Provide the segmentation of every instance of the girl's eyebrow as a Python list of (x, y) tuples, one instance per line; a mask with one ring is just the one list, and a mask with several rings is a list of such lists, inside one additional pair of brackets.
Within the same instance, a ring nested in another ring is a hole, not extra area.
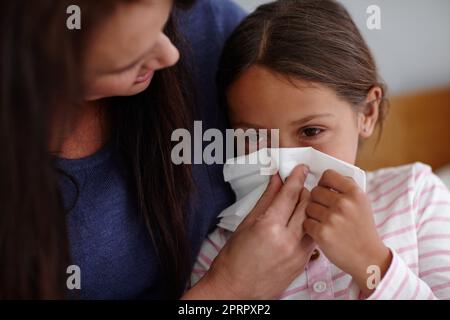
[(318, 118), (335, 117), (335, 115), (330, 113), (325, 113), (327, 114), (317, 114), (308, 116), (298, 120), (292, 122), (291, 124), (294, 125), (301, 125), (310, 121)]

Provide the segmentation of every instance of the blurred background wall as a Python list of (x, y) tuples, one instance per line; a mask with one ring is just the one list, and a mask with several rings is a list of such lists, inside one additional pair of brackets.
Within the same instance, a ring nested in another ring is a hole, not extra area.
[[(349, 11), (372, 50), (377, 61), (382, 76), (388, 85), (392, 94), (396, 95), (413, 91), (450, 85), (450, 0), (339, 0)], [(381, 12), (382, 30), (368, 30), (366, 26), (367, 17), (366, 10), (369, 6), (374, 4), (380, 6)], [(259, 5), (271, 1), (263, 0), (234, 0), (248, 11), (252, 11)]]

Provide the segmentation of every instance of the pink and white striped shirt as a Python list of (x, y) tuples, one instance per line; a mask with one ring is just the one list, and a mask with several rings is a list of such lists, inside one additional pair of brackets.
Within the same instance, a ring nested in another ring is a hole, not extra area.
[[(450, 192), (428, 166), (420, 163), (384, 169), (367, 173), (367, 193), (372, 203), (374, 218), (378, 232), (386, 246), (390, 248), (393, 256), (391, 265), (369, 299), (450, 299)], [(279, 299), (289, 300), (316, 299), (364, 299), (357, 285), (350, 275), (345, 273), (329, 261), (319, 248), (315, 259), (311, 259), (304, 271), (286, 290)], [(208, 236), (203, 244), (191, 276), (191, 285), (195, 284), (209, 268), (212, 262), (231, 235), (229, 231), (218, 228)]]

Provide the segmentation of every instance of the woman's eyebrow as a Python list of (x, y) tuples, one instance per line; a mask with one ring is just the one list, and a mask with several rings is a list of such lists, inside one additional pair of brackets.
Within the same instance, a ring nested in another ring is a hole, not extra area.
[(330, 113), (325, 113), (327, 114), (316, 114), (308, 116), (292, 122), (291, 124), (294, 125), (300, 125), (308, 122), (315, 119), (320, 118), (335, 117), (335, 115)]

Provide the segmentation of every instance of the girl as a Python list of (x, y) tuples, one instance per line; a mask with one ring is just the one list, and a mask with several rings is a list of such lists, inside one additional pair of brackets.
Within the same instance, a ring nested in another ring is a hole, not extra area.
[[(257, 297), (259, 280), (267, 273), (275, 274), (266, 285), (267, 296), (272, 296), (288, 285), (290, 278), (298, 273), (298, 256), (281, 255), (268, 249), (274, 245), (282, 249), (299, 241), (285, 232), (267, 237), (267, 224), (253, 223), (230, 248), (241, 248), (222, 255), (224, 263), (206, 276), (191, 290), (184, 293), (194, 257), (218, 213), (228, 203), (227, 188), (217, 179), (213, 168), (174, 166), (170, 160), (172, 131), (178, 128), (190, 128), (193, 108), (187, 79), (195, 74), (186, 71), (186, 59), (181, 59), (177, 47), (183, 44), (177, 32), (178, 18), (190, 37), (201, 86), (203, 118), (216, 118), (215, 100), (211, 98), (213, 71), (224, 39), (244, 14), (228, 0), (199, 0), (189, 12), (181, 11), (193, 5), (192, 0), (77, 0), (0, 1), (0, 149), (0, 298), (63, 298), (68, 296), (67, 279), (72, 263), (80, 267), (81, 290), (70, 291), (72, 296), (88, 299), (125, 298), (198, 298)], [(66, 29), (67, 8), (74, 3), (81, 8), (81, 30)], [(254, 270), (254, 260), (263, 268), (243, 278), (237, 266), (243, 264)], [(277, 188), (268, 191), (271, 199), (291, 203)], [(200, 199), (192, 195), (194, 180)], [(291, 268), (276, 268), (280, 261)], [(293, 211), (284, 210), (288, 217)], [(262, 204), (260, 213), (268, 206)], [(268, 252), (263, 256), (256, 252)]]
[[(351, 164), (355, 163), (359, 143), (372, 135), (377, 125), (382, 126), (386, 113), (386, 91), (378, 76), (374, 60), (358, 29), (343, 6), (332, 0), (282, 0), (260, 7), (237, 28), (225, 46), (218, 79), (233, 128), (280, 129), (280, 147), (312, 147)], [(421, 299), (450, 298), (450, 193), (427, 165), (417, 163), (394, 168), (389, 168), (367, 173), (367, 194), (363, 193), (353, 180), (330, 170), (324, 173), (318, 185), (309, 194), (306, 189), (301, 192), (299, 202), (304, 203), (303, 238), (311, 237), (316, 247), (309, 255), (309, 262), (305, 263), (304, 270), (279, 297), (283, 299)], [(194, 284), (210, 266), (216, 267), (215, 255), (234, 234), (217, 228), (208, 238), (202, 248), (191, 279)], [(371, 286), (369, 276), (378, 269), (380, 281)]]

